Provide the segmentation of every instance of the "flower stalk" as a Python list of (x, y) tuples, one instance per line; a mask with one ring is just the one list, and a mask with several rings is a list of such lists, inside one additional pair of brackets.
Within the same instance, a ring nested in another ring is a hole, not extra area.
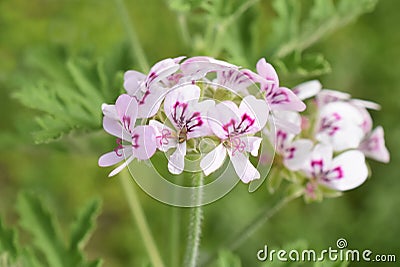
[(152, 234), (150, 230), (144, 213), (139, 201), (132, 183), (130, 182), (131, 178), (128, 171), (126, 170), (121, 172), (121, 185), (126, 198), (133, 218), (138, 228), (143, 241), (147, 252), (153, 267), (163, 267), (165, 266), (162, 260)]
[(190, 221), (189, 228), (188, 240), (184, 262), (183, 266), (188, 267), (194, 267), (198, 266), (197, 264), (199, 256), (199, 252), (201, 235), (201, 226), (203, 218), (203, 210), (200, 204), (202, 199), (203, 173), (199, 172), (194, 174), (193, 180), (195, 187), (196, 185), (197, 190), (195, 190), (193, 196), (196, 202), (199, 203), (199, 206), (192, 208)]

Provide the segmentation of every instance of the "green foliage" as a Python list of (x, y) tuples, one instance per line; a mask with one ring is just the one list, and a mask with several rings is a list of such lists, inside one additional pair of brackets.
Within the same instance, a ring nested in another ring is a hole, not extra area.
[(361, 15), (365, 13), (373, 10), (379, 0), (368, 0), (354, 1), (342, 0), (338, 1), (328, 0), (314, 0), (314, 3), (308, 14), (302, 17), (301, 6), (302, 1), (292, 0), (274, 0), (273, 5), (278, 17), (274, 22), (273, 33), (271, 37), (274, 51), (274, 57), (282, 58), (294, 52), (301, 52), (303, 51), (332, 32), (344, 26), (353, 21)]
[(217, 262), (218, 263), (214, 266), (217, 267), (241, 267), (242, 265), (239, 257), (231, 252), (229, 251), (223, 250), (219, 252)]
[(39, 112), (36, 121), (40, 129), (34, 132), (34, 138), (37, 143), (50, 142), (74, 130), (91, 131), (101, 128), (101, 104), (105, 102), (113, 102), (119, 93), (122, 83), (122, 74), (119, 70), (124, 66), (124, 48), (118, 49), (106, 60), (100, 59), (92, 59), (88, 56), (69, 56), (65, 49), (54, 47), (35, 49), (28, 54), (26, 62), (27, 69), (19, 75), (20, 81), (19, 85), (21, 89), (13, 95), (23, 104)]
[(82, 267), (97, 267), (101, 266), (101, 260), (88, 261), (83, 254), (83, 248), (87, 242), (95, 226), (95, 220), (99, 212), (100, 206), (100, 201), (94, 200), (88, 203), (82, 210), (72, 225), (71, 230), (71, 235), (68, 246), (60, 232), (58, 222), (54, 216), (36, 195), (26, 193), (20, 195), (17, 202), (17, 210), (20, 216), (20, 226), (32, 236), (32, 242), (28, 246), (22, 247), (16, 243), (16, 238), (15, 229), (6, 229), (0, 219), (0, 259), (1, 267), (6, 266), (13, 266), (34, 267), (38, 266), (65, 267), (77, 266)]

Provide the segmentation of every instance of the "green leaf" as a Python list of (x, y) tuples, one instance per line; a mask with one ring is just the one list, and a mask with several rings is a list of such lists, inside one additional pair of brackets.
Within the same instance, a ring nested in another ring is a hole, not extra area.
[(100, 208), (100, 202), (97, 198), (91, 201), (82, 209), (74, 223), (72, 225), (71, 229), (71, 233), (70, 250), (75, 250), (79, 251), (84, 247), (89, 237), (95, 226), (95, 220), (99, 214)]
[(334, 31), (344, 26), (353, 21), (363, 14), (373, 10), (379, 0), (364, 0), (356, 1), (342, 0), (338, 1), (328, 0), (315, 0), (309, 13), (301, 17), (301, 5), (302, 1), (292, 0), (274, 0), (273, 6), (278, 16), (273, 24), (273, 33), (271, 37), (271, 41), (274, 58), (283, 58), (296, 51), (301, 52), (322, 39)]
[(7, 253), (7, 255), (15, 259), (17, 257), (18, 251), (17, 245), (16, 242), (16, 236), (15, 232), (11, 229), (6, 229), (0, 217), (0, 254)]
[(282, 59), (275, 60), (274, 64), (277, 68), (283, 79), (287, 81), (295, 79), (302, 79), (309, 78), (326, 74), (331, 72), (331, 67), (329, 62), (325, 58), (322, 54), (318, 53), (308, 53), (303, 55), (299, 53), (294, 53)]
[(61, 236), (57, 222), (53, 214), (48, 210), (37, 196), (29, 193), (25, 193), (20, 195), (17, 202), (17, 209), (20, 215), (20, 225), (33, 236), (33, 240), (31, 246), (20, 255), (21, 261), (32, 267), (40, 266), (35, 263), (37, 261), (33, 253), (30, 252), (33, 247), (35, 251), (40, 251), (44, 256), (49, 266), (54, 267), (68, 267), (72, 266), (87, 267), (100, 267), (102, 262), (100, 260), (90, 261), (86, 260), (82, 251), (83, 247), (87, 241), (94, 227), (94, 221), (98, 213), (100, 204), (99, 200), (94, 200), (90, 202), (82, 209), (72, 227), (70, 242), (70, 246), (68, 248), (63, 237)]
[(113, 53), (104, 59), (87, 56), (68, 56), (65, 49), (51, 47), (47, 48), (32, 50), (26, 60), (26, 70), (17, 75), (19, 90), (12, 95), (26, 106), (37, 111), (38, 115), (35, 120), (39, 129), (32, 129), (34, 138), (37, 143), (51, 142), (73, 131), (79, 131), (86, 132), (101, 129), (101, 104), (115, 101), (122, 86), (121, 69), (128, 69), (123, 53), (124, 49), (115, 49)]
[(65, 257), (65, 245), (62, 241), (58, 227), (54, 219), (38, 198), (31, 194), (23, 194), (19, 196), (17, 203), (17, 209), (20, 215), (20, 223), (22, 227), (33, 235), (34, 239), (33, 241), (36, 247), (43, 251), (48, 264), (53, 267), (59, 267), (66, 266)]

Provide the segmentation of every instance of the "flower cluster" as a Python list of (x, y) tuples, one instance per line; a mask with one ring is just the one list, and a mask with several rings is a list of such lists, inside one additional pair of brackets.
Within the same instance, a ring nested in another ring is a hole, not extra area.
[(384, 163), (389, 162), (389, 153), (385, 146), (383, 128), (379, 126), (373, 129), (372, 119), (367, 109), (381, 109), (377, 103), (352, 98), (349, 94), (333, 90), (323, 89), (320, 81), (312, 80), (294, 87), (293, 92), (302, 100), (307, 101), (307, 111), (300, 115), (289, 112), (280, 113), (300, 129), (296, 135), (277, 125), (275, 133), (269, 133), (269, 137), (276, 145), (276, 150), (282, 164), (291, 175), (289, 175), (291, 180), (304, 186), (304, 193), (307, 200), (320, 200), (324, 195), (329, 196), (333, 192), (350, 190), (362, 184), (368, 178), (368, 169), (365, 156)]
[[(133, 159), (144, 160), (151, 158), (157, 150), (167, 153), (168, 161), (168, 170), (173, 174), (180, 174), (185, 168), (185, 156), (189, 153), (199, 153), (201, 140), (206, 137), (215, 144), (201, 159), (200, 166), (205, 175), (209, 175), (221, 167), (228, 156), (239, 178), (246, 183), (260, 177), (260, 173), (250, 161), (249, 156), (257, 157), (261, 142), (261, 132), (268, 128), (267, 121), (282, 110), (297, 112), (305, 110), (305, 104), (288, 88), (280, 87), (277, 72), (264, 58), (257, 63), (257, 73), (210, 57), (195, 57), (184, 60), (184, 57), (163, 60), (155, 64), (147, 75), (136, 71), (127, 71), (124, 76), (124, 87), (127, 93), (120, 96), (114, 105), (103, 104), (102, 108), (104, 116), (103, 126), (106, 131), (117, 138), (117, 148), (99, 158), (99, 166), (111, 166), (125, 159), (124, 163), (111, 172), (110, 176), (114, 175), (129, 164)], [(293, 124), (283, 117), (276, 122), (292, 132), (299, 129), (293, 129)]]
[[(365, 156), (384, 162), (389, 162), (389, 155), (384, 143), (382, 126), (372, 129), (372, 120), (367, 110), (380, 108), (376, 103), (351, 98), (349, 94), (323, 89), (319, 81), (310, 81), (297, 86), (293, 90), (280, 86), (278, 76), (272, 65), (262, 58), (258, 61), (255, 72), (209, 57), (178, 57), (163, 60), (155, 64), (147, 75), (136, 71), (127, 71), (124, 76), (124, 87), (127, 93), (119, 96), (114, 105), (103, 104), (103, 126), (106, 131), (117, 138), (117, 148), (99, 158), (99, 166), (110, 166), (126, 160), (111, 172), (110, 176), (117, 174), (133, 160), (148, 160), (158, 151), (166, 152), (169, 173), (180, 174), (185, 170), (185, 158), (190, 154), (202, 154), (199, 166), (207, 177), (220, 168), (228, 157), (239, 177), (245, 184), (261, 176), (251, 158), (262, 157), (259, 152), (263, 140), (262, 136), (266, 135), (278, 154), (278, 164), (302, 179), (306, 195), (310, 198), (315, 198), (321, 187), (342, 191), (351, 189), (363, 183), (369, 174), (365, 160)], [(206, 138), (212, 142), (212, 147), (201, 149), (202, 141)], [(308, 110), (305, 104), (303, 100), (308, 102)]]

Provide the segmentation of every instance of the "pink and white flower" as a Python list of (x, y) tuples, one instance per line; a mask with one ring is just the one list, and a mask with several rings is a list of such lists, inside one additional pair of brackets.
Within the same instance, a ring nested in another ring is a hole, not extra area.
[(155, 115), (159, 108), (166, 92), (166, 87), (170, 87), (176, 84), (181, 78), (180, 74), (175, 73), (180, 69), (179, 62), (185, 57), (178, 57), (173, 59), (169, 58), (156, 63), (150, 70), (148, 75), (133, 70), (127, 71), (124, 75), (124, 87), (128, 94), (136, 98), (138, 105), (138, 118), (148, 118)]
[(164, 110), (169, 120), (173, 126), (173, 129), (158, 121), (152, 119), (149, 123), (157, 130), (157, 137), (156, 135), (158, 149), (165, 152), (172, 148), (176, 148), (175, 152), (168, 158), (168, 168), (171, 173), (176, 174), (180, 174), (184, 169), (184, 160), (187, 149), (187, 140), (194, 138), (210, 135), (211, 131), (208, 127), (207, 120), (205, 115), (208, 109), (212, 108), (214, 105), (214, 101), (210, 100), (199, 102), (200, 92), (200, 87), (191, 84), (172, 89), (166, 96), (164, 104)]
[(248, 153), (254, 156), (257, 156), (262, 139), (253, 135), (262, 130), (266, 123), (268, 118), (269, 111), (267, 103), (263, 100), (257, 99), (253, 96), (247, 96), (242, 101), (239, 107), (234, 103), (230, 101), (224, 101), (218, 104), (208, 112), (208, 122), (212, 132), (222, 141), (219, 145), (202, 158), (200, 165), (206, 176), (220, 168), (224, 163), (227, 153), (239, 178), (245, 183), (260, 178), (260, 174), (257, 169), (253, 166), (248, 158)]
[(126, 94), (122, 94), (117, 100), (115, 105), (103, 105), (102, 107), (104, 116), (103, 121), (103, 127), (108, 133), (117, 137), (117, 142), (118, 146), (111, 152), (105, 154), (100, 157), (98, 162), (99, 166), (106, 167), (111, 166), (120, 162), (125, 159), (127, 160), (108, 175), (113, 176), (120, 172), (125, 167), (135, 158), (142, 160), (148, 159), (154, 154), (156, 149), (155, 140), (155, 130), (150, 126), (135, 126), (138, 110), (138, 104), (136, 99)]
[(315, 146), (310, 156), (302, 168), (303, 173), (311, 180), (308, 187), (315, 185), (314, 183), (321, 184), (338, 191), (344, 191), (354, 189), (364, 183), (368, 175), (368, 170), (363, 153), (357, 150), (349, 150), (333, 158), (333, 151), (331, 146), (319, 144)]

